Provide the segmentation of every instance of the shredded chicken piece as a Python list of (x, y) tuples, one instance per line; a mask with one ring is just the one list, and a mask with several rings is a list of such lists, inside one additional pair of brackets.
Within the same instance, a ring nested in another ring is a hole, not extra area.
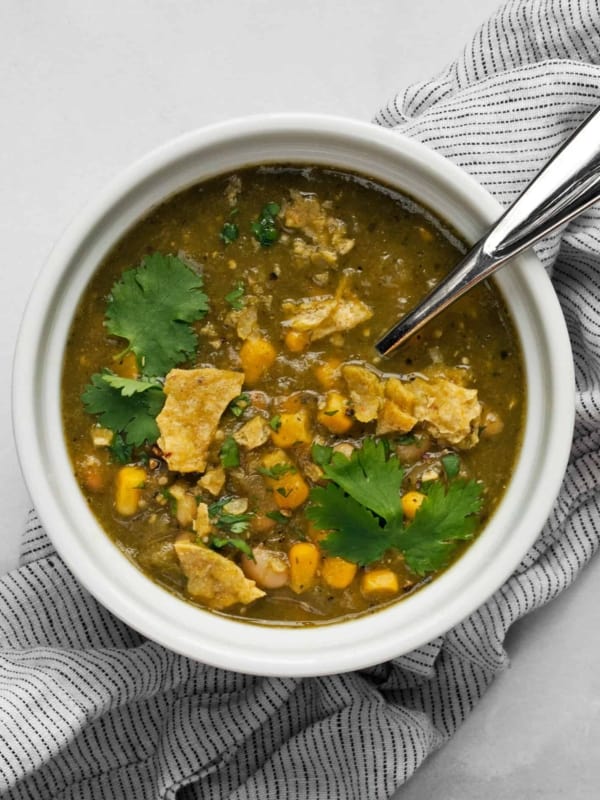
[(300, 332), (307, 332), (311, 341), (316, 341), (335, 333), (350, 330), (373, 316), (373, 310), (349, 290), (346, 279), (342, 279), (334, 296), (326, 295), (315, 297), (304, 298), (298, 301), (287, 301), (282, 304), (283, 311), (293, 315), (282, 324)]
[(244, 378), (243, 373), (211, 368), (202, 368), (190, 370), (174, 369), (167, 374), (164, 387), (166, 398), (164, 406), (156, 420), (160, 431), (158, 443), (164, 454), (170, 470), (182, 472), (202, 472), (206, 469), (208, 450), (214, 438), (220, 418), (231, 401), (240, 394)]
[(248, 604), (266, 594), (257, 587), (255, 582), (245, 577), (243, 572), (234, 562), (206, 547), (190, 542), (178, 540), (173, 544), (183, 572), (188, 579), (187, 590), (190, 596), (215, 610), (221, 610), (237, 603)]
[(241, 179), (237, 174), (233, 174), (228, 181), (224, 192), (228, 203), (232, 208), (236, 206), (242, 187)]
[(267, 442), (270, 436), (268, 424), (262, 416), (256, 415), (249, 420), (238, 430), (232, 436), (238, 444), (249, 450), (255, 449)]
[(327, 214), (326, 206), (320, 202), (315, 195), (303, 194), (294, 190), (290, 191), (291, 200), (284, 205), (283, 212), (283, 220), (286, 227), (299, 230), (310, 241), (300, 238), (293, 239), (293, 252), (299, 258), (331, 266), (336, 264), (339, 256), (344, 255), (354, 247), (354, 239), (347, 237), (347, 228), (345, 222)]
[(226, 323), (234, 327), (239, 338), (245, 340), (253, 336), (259, 335), (257, 308), (255, 299), (251, 298), (243, 309), (230, 311), (225, 318)]

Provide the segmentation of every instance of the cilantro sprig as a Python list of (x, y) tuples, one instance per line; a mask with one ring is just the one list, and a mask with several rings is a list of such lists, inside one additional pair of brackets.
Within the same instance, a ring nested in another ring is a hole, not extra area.
[(446, 566), (461, 541), (472, 537), (477, 525), (477, 515), (482, 508), (481, 486), (474, 481), (454, 480), (446, 490), (440, 482), (428, 486), (426, 497), (412, 522), (406, 526), (402, 513), (401, 490), (404, 472), (396, 456), (388, 454), (384, 441), (366, 438), (361, 448), (356, 449), (349, 458), (325, 446), (313, 445), (313, 460), (321, 466), (328, 481), (325, 485), (312, 487), (306, 515), (318, 529), (330, 532), (320, 543), (328, 553), (364, 566), (378, 560), (390, 549), (397, 549), (402, 553), (409, 568), (420, 576)]
[(222, 537), (211, 535), (208, 541), (209, 546), (213, 549), (221, 549), (228, 546), (238, 549), (252, 560), (255, 560), (253, 552), (249, 544), (243, 539), (235, 537)]
[(227, 436), (223, 442), (219, 452), (219, 457), (223, 468), (234, 468), (240, 466), (240, 459), (239, 448), (235, 439), (231, 436)]
[(133, 457), (133, 447), (125, 441), (124, 436), (120, 433), (115, 433), (112, 441), (108, 449), (112, 460), (117, 463), (124, 464), (130, 463)]
[(278, 463), (270, 467), (259, 467), (257, 471), (262, 475), (273, 480), (277, 480), (287, 473), (293, 474), (297, 473), (297, 468), (291, 464), (285, 463)]
[(251, 224), (251, 231), (256, 239), (262, 247), (270, 247), (279, 239), (280, 233), (276, 225), (276, 218), (280, 210), (279, 204), (272, 202), (268, 202), (263, 208), (258, 219)]
[(208, 310), (208, 297), (202, 290), (204, 280), (177, 256), (155, 253), (143, 259), (139, 267), (124, 272), (120, 280), (112, 288), (108, 303), (105, 324), (109, 333), (128, 341), (128, 351), (134, 352), (141, 370), (146, 376), (161, 376), (193, 355), (197, 344), (197, 336), (190, 324), (203, 318)]
[(221, 231), (219, 235), (224, 244), (228, 245), (238, 239), (239, 235), (239, 228), (237, 224), (229, 221), (226, 221), (223, 225)]
[(253, 516), (253, 512), (248, 512), (236, 514), (224, 511), (224, 507), (234, 499), (230, 496), (226, 496), (213, 503), (208, 508), (208, 513), (212, 523), (221, 530), (226, 530), (235, 534), (240, 534), (246, 531)]
[(247, 392), (243, 392), (232, 400), (227, 409), (237, 418), (241, 417), (248, 407), (251, 405), (252, 401), (251, 396)]
[(244, 282), (238, 281), (230, 292), (225, 295), (225, 300), (233, 310), (242, 310), (245, 306), (245, 287)]
[(209, 546), (218, 549), (228, 546), (235, 547), (254, 561), (254, 556), (250, 545), (239, 536), (245, 533), (253, 516), (252, 512), (235, 514), (227, 512), (223, 509), (234, 498), (225, 496), (209, 506), (208, 511), (210, 519), (213, 525), (225, 534), (221, 535), (212, 534), (209, 539)]
[(417, 512), (413, 521), (402, 534), (400, 548), (405, 556), (407, 563), (414, 572), (420, 575), (439, 569), (447, 565), (460, 542), (472, 538), (478, 522), (476, 515), (481, 509), (482, 501), (482, 486), (476, 482), (457, 479), (450, 483), (446, 492), (441, 482), (432, 482), (427, 488), (427, 497)]
[(155, 442), (160, 434), (155, 418), (160, 412), (165, 401), (165, 395), (160, 385), (156, 382), (122, 378), (106, 370), (92, 375), (91, 380), (81, 396), (87, 412), (96, 416), (101, 425), (115, 432), (114, 448), (112, 452), (118, 460), (127, 459), (132, 455), (130, 448)]

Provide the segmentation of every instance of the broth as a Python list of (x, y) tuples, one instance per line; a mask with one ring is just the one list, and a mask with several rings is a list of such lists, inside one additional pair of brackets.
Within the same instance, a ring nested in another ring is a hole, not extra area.
[[(74, 472), (91, 509), (108, 535), (151, 579), (189, 601), (251, 621), (285, 624), (317, 623), (348, 618), (401, 599), (444, 570), (482, 529), (510, 481), (522, 434), (526, 394), (522, 358), (516, 333), (503, 299), (492, 282), (478, 286), (387, 359), (380, 360), (373, 347), (376, 338), (444, 277), (466, 248), (446, 224), (402, 194), (367, 179), (330, 169), (284, 165), (250, 168), (191, 187), (164, 202), (131, 228), (106, 257), (83, 295), (71, 327), (64, 363), (62, 408), (65, 436)], [(121, 406), (133, 397), (141, 417), (132, 424)], [(163, 278), (162, 289), (152, 296), (151, 274)], [(153, 427), (159, 429), (142, 444), (131, 442)], [(187, 296), (178, 283), (180, 275), (191, 283)], [(365, 501), (365, 491), (381, 498)]]

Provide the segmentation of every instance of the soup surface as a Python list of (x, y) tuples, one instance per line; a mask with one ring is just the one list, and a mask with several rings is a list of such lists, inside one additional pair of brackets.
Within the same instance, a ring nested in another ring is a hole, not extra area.
[(389, 358), (381, 360), (372, 346), (378, 335), (414, 304), (455, 264), (465, 247), (441, 221), (396, 192), (360, 177), (320, 168), (279, 166), (247, 169), (197, 185), (169, 199), (133, 227), (112, 250), (88, 286), (72, 324), (64, 362), (63, 389), (64, 430), (76, 477), (91, 509), (110, 537), (149, 577), (176, 594), (212, 610), (256, 621), (301, 624), (351, 617), (397, 600), (436, 576), (455, 559), (482, 528), (507, 486), (520, 442), (525, 402), (523, 367), (517, 337), (501, 297), (492, 284), (480, 285)]

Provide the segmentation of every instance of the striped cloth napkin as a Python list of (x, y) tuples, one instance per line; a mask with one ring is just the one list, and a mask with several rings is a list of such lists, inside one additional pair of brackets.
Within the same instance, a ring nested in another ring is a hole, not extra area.
[[(103, 609), (76, 581), (56, 555), (33, 512), (29, 518), (20, 568), (2, 579), (0, 589), (0, 788), (5, 798), (93, 798), (147, 800), (154, 798), (264, 800), (272, 797), (302, 800), (375, 800), (389, 797), (429, 754), (451, 736), (507, 660), (502, 641), (513, 622), (554, 597), (573, 580), (598, 545), (600, 446), (600, 212), (596, 207), (544, 242), (538, 251), (560, 297), (572, 339), (577, 373), (577, 420), (571, 460), (561, 494), (541, 535), (509, 581), (478, 611), (446, 635), (408, 655), (362, 672), (314, 679), (262, 678), (227, 672), (182, 658), (139, 636)], [(568, 134), (600, 102), (600, 12), (597, 2), (582, 0), (511, 0), (483, 25), (458, 59), (436, 78), (402, 91), (378, 113), (375, 121), (421, 140), (466, 169), (505, 204), (513, 200)]]

